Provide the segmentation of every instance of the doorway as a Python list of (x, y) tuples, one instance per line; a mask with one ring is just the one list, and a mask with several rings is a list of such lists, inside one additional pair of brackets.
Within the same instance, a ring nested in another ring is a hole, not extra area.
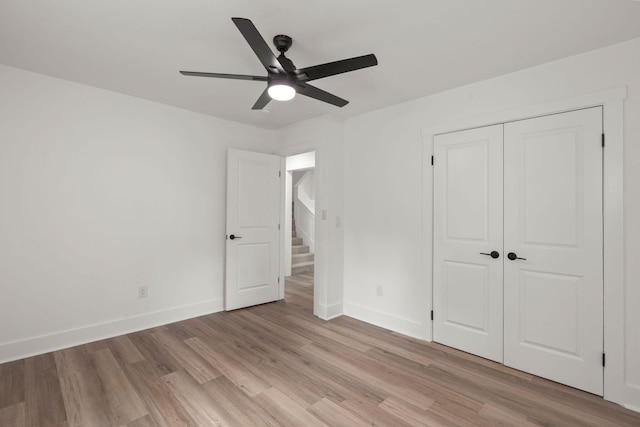
[(285, 261), (285, 288), (284, 297), (286, 302), (295, 302), (313, 312), (313, 305), (315, 266), (315, 245), (316, 223), (315, 200), (315, 151), (286, 157), (285, 162), (286, 166), (285, 183), (285, 249), (284, 253)]

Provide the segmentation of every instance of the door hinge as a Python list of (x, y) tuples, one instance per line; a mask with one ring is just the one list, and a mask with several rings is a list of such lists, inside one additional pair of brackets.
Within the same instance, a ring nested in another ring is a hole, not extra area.
[(433, 322), (434, 318), (434, 312), (432, 309), (430, 315), (431, 315), (431, 319)]
[(602, 133), (601, 138), (602, 147), (605, 147), (605, 135), (606, 134)]
[(604, 351), (602, 354), (602, 366), (605, 367), (606, 357)]
[(280, 283), (280, 278), (278, 277), (277, 281), (278, 279), (278, 283)]
[(278, 224), (278, 230), (280, 230), (280, 224)]
[(431, 156), (431, 165), (434, 165), (434, 156)]

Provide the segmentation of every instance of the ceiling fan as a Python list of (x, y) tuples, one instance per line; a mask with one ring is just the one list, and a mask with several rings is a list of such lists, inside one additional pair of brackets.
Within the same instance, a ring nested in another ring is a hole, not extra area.
[(348, 101), (334, 95), (309, 84), (309, 81), (377, 65), (377, 58), (372, 54), (352, 58), (299, 69), (297, 69), (293, 63), (285, 54), (292, 44), (292, 38), (285, 35), (277, 35), (273, 38), (273, 42), (280, 55), (276, 57), (254, 25), (251, 20), (243, 18), (232, 18), (232, 20), (260, 60), (267, 72), (267, 76), (262, 76), (216, 73), (185, 71), (180, 71), (181, 75), (258, 81), (267, 82), (267, 86), (251, 109), (256, 110), (261, 110), (273, 99), (282, 101), (291, 99), (298, 93), (340, 107), (346, 106)]

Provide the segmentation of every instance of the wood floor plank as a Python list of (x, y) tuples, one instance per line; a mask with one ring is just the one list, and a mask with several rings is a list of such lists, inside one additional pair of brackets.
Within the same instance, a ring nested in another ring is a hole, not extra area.
[(155, 425), (160, 427), (171, 426), (195, 426), (196, 422), (187, 412), (184, 408), (171, 392), (164, 380), (157, 376), (154, 370), (146, 360), (142, 360), (133, 364), (124, 365), (123, 368), (144, 405), (147, 412)]
[(93, 369), (91, 358), (85, 347), (81, 345), (57, 351), (53, 353), (58, 373), (61, 375), (67, 375), (76, 372), (89, 370)]
[(220, 371), (209, 363), (182, 341), (174, 336), (169, 330), (162, 330), (151, 333), (152, 335), (168, 352), (180, 365), (184, 369), (195, 379), (202, 384), (218, 377), (221, 375)]
[(52, 353), (45, 354), (25, 359), (25, 387), (26, 421), (27, 425), (32, 426), (37, 426), (50, 427), (63, 425), (67, 418), (55, 361), (54, 357)]
[(0, 364), (0, 377), (2, 380), (0, 383), (0, 409), (7, 407), (12, 406), (25, 400), (24, 367), (24, 361), (22, 360), (2, 364)]
[(495, 423), (499, 423), (502, 425), (516, 427), (534, 427), (539, 425), (529, 421), (526, 416), (520, 413), (503, 408), (498, 407), (491, 404), (485, 404), (479, 412), (479, 416)]
[(221, 312), (0, 365), (0, 426), (96, 427), (197, 426), (293, 426), (308, 425), (447, 426), (584, 426), (589, 427), (640, 426), (640, 414), (595, 396), (438, 344), (421, 341), (343, 316), (325, 322), (313, 315), (313, 273), (286, 279), (285, 300), (229, 312)]
[[(344, 345), (355, 350), (363, 352), (370, 350), (372, 346), (368, 344), (357, 341), (329, 329), (319, 324), (323, 321), (319, 319), (314, 319), (294, 318), (292, 322), (294, 324), (302, 331), (304, 335), (311, 337), (315, 343), (325, 343), (326, 345), (330, 345), (334, 342), (338, 344)], [(320, 336), (330, 341), (327, 341), (318, 338)]]
[(138, 350), (131, 340), (127, 335), (123, 335), (107, 340), (107, 346), (111, 351), (115, 358), (124, 364), (132, 364), (140, 361), (144, 359), (144, 357)]
[(112, 413), (108, 405), (105, 404), (105, 398), (103, 386), (98, 375), (91, 365), (82, 370), (63, 371), (65, 373), (59, 373), (66, 368), (58, 368), (60, 384), (66, 412), (68, 425), (72, 427), (117, 425), (118, 421)]
[[(170, 325), (169, 330), (175, 331), (177, 326), (178, 330), (183, 329), (185, 332), (179, 332), (182, 340), (185, 341), (190, 338), (199, 338), (206, 341), (219, 342), (231, 342), (232, 337), (228, 337), (205, 324), (203, 320), (209, 316), (202, 316), (200, 317), (186, 320), (179, 323), (184, 327), (182, 328), (178, 327), (177, 325)], [(191, 335), (190, 337), (182, 338), (183, 335)]]
[(396, 382), (390, 378), (381, 379), (380, 375), (380, 371), (375, 372), (362, 367), (350, 360), (346, 360), (336, 356), (314, 344), (301, 348), (301, 351), (309, 354), (313, 354), (342, 371), (345, 375), (349, 374), (368, 384), (371, 387), (381, 392), (386, 392), (404, 400), (422, 409), (427, 409), (433, 404), (434, 400), (433, 398), (411, 389), (404, 385)]
[(156, 425), (153, 421), (150, 415), (145, 415), (145, 416), (132, 421), (125, 426), (129, 427), (156, 427)]
[(433, 420), (429, 420), (427, 411), (416, 407), (396, 397), (393, 396), (386, 399), (378, 406), (383, 410), (401, 419), (405, 422), (413, 426), (428, 426), (437, 425), (438, 423)]
[(266, 318), (258, 316), (250, 311), (248, 310), (238, 312), (237, 317), (238, 317), (246, 322), (254, 325), (258, 334), (266, 338), (265, 340), (269, 339), (274, 336), (278, 336), (278, 340), (277, 344), (283, 347), (299, 347), (313, 342), (311, 340), (303, 335), (294, 332), (289, 328), (285, 328)]
[(27, 427), (26, 421), (25, 402), (21, 402), (16, 404), (2, 408), (0, 408), (0, 426), (21, 427)]
[(105, 397), (105, 401), (110, 407), (111, 411), (120, 424), (125, 425), (148, 414), (142, 402), (127, 377), (118, 364), (109, 348), (92, 353), (95, 368), (103, 386), (103, 393)]
[(195, 421), (197, 426), (210, 426), (214, 427), (223, 426), (223, 420), (220, 414), (211, 403), (210, 397), (192, 377), (184, 371), (180, 370), (162, 377), (172, 394)]
[[(437, 365), (432, 365), (428, 368), (431, 372), (430, 377), (434, 383), (445, 385), (466, 395), (469, 399), (476, 400), (492, 401), (511, 409), (515, 409), (544, 424), (554, 420), (570, 425), (581, 425), (608, 426), (612, 427), (618, 424), (608, 420), (606, 416), (574, 409), (576, 408), (540, 393), (532, 392), (529, 387), (516, 387), (499, 379), (487, 377), (467, 368), (457, 367), (453, 370), (440, 369)], [(530, 404), (534, 400), (537, 404), (534, 411)], [(517, 393), (519, 399), (514, 402), (512, 397)]]
[(329, 398), (333, 400), (342, 400), (346, 397), (358, 393), (354, 387), (350, 388), (342, 383), (343, 378), (333, 372), (332, 367), (322, 366), (294, 349), (286, 351), (267, 347), (267, 353), (275, 357), (269, 358), (265, 357), (262, 363), (261, 377), (267, 383), (290, 395), (301, 406), (306, 408), (322, 398)]
[(82, 345), (86, 352), (90, 354), (95, 352), (98, 351), (103, 350), (108, 348), (108, 340), (106, 339), (104, 340), (100, 340), (89, 343)]
[[(246, 364), (250, 365), (251, 372), (268, 384), (276, 387), (290, 396), (300, 405), (305, 408), (325, 396), (339, 399), (346, 389), (339, 384), (323, 375), (315, 375), (316, 369), (308, 369), (311, 362), (295, 351), (295, 347), (311, 342), (306, 339), (282, 340), (281, 334), (288, 335), (288, 331), (282, 328), (266, 329), (247, 325), (247, 318), (238, 312), (234, 312), (234, 327), (224, 326), (225, 333), (235, 338), (231, 341), (218, 342), (218, 347), (225, 345), (232, 345), (238, 355), (244, 359)], [(255, 323), (254, 319), (248, 316), (251, 325)], [(219, 325), (218, 330), (223, 327)]]
[(447, 423), (451, 425), (462, 427), (490, 427), (495, 425), (495, 422), (483, 418), (479, 416), (479, 410), (471, 408), (467, 405), (462, 405), (449, 402), (442, 400), (437, 400), (427, 411), (428, 417), (438, 420), (442, 423)]
[(344, 336), (354, 341), (374, 347), (386, 350), (395, 354), (401, 355), (407, 359), (417, 362), (424, 365), (429, 365), (431, 360), (419, 347), (407, 346), (405, 342), (393, 335), (388, 331), (381, 332), (378, 336), (371, 333), (364, 333), (356, 329), (340, 325), (338, 322), (327, 324), (327, 328)]
[(153, 330), (142, 331), (127, 335), (138, 351), (148, 362), (158, 376), (163, 376), (181, 369), (179, 363), (169, 354), (165, 348), (152, 337)]
[(379, 407), (379, 403), (365, 397), (354, 396), (342, 401), (339, 405), (363, 420), (370, 425), (382, 427), (413, 427), (412, 424)]
[(200, 338), (192, 338), (185, 341), (186, 344), (207, 360), (242, 390), (250, 396), (254, 396), (271, 387), (252, 372), (232, 354), (227, 350), (222, 349), (214, 344), (210, 345), (205, 344)]
[(259, 395), (255, 397), (256, 402), (275, 419), (278, 425), (295, 427), (299, 426), (312, 427), (325, 427), (329, 426), (298, 405), (289, 397), (276, 388), (270, 388)]
[(230, 380), (222, 376), (203, 385), (203, 389), (208, 393), (211, 398), (211, 403), (216, 409), (223, 419), (226, 425), (233, 426), (261, 426), (274, 427), (279, 425), (275, 419), (269, 414), (264, 411), (252, 398), (238, 389)]
[(363, 427), (371, 425), (331, 400), (323, 398), (306, 410), (312, 414), (317, 418), (329, 426), (336, 427)]

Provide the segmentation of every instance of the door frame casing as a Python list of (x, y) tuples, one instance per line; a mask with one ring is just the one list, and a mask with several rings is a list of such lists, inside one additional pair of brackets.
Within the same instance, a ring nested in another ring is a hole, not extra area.
[(604, 311), (604, 348), (607, 364), (604, 370), (604, 398), (623, 405), (628, 402), (624, 376), (625, 356), (624, 267), (623, 156), (623, 103), (627, 96), (627, 87), (613, 89), (569, 98), (552, 102), (495, 113), (473, 118), (462, 118), (434, 126), (422, 128), (423, 148), (423, 207), (422, 240), (423, 278), (424, 284), (422, 301), (425, 301), (424, 320), (424, 339), (432, 341), (432, 322), (429, 314), (433, 307), (433, 172), (431, 165), (434, 136), (440, 134), (560, 113), (586, 108), (601, 106), (603, 110), (603, 128), (607, 139), (603, 160), (603, 177)]

